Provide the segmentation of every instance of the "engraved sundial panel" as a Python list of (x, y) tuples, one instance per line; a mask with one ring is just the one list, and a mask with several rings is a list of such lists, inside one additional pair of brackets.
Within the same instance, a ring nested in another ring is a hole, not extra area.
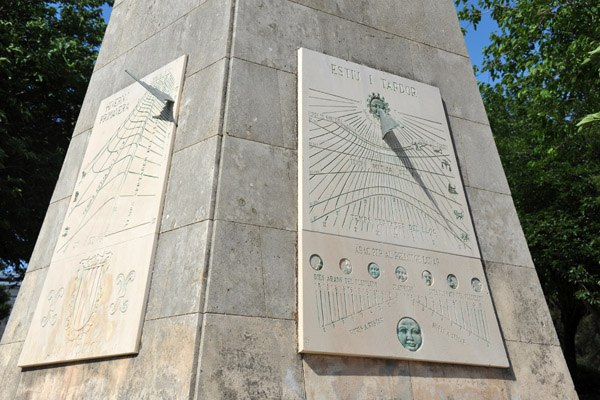
[(146, 83), (175, 100), (164, 103), (137, 82), (101, 102), (88, 145), (38, 304), (19, 361), (19, 366), (30, 366), (77, 360), (137, 353), (150, 271), (160, 220), (166, 178), (186, 59), (185, 55), (142, 79)]
[(299, 348), (301, 352), (412, 359), (505, 367), (508, 363), (491, 301), (439, 90), (431, 86), (301, 48), (299, 56)]

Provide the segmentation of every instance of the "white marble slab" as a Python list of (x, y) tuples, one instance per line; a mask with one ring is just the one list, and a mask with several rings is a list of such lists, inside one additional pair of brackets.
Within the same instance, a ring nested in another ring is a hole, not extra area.
[[(460, 174), (439, 90), (431, 86), (302, 48), (299, 53), (299, 350), (303, 352), (410, 359), (506, 367), (508, 362), (488, 289)], [(412, 330), (416, 335), (407, 341), (404, 332)]]
[(19, 366), (32, 366), (76, 360), (137, 353), (150, 273), (158, 231), (178, 107), (186, 60), (184, 56), (141, 79), (146, 83), (173, 97), (174, 103), (163, 103), (138, 83), (134, 83), (101, 102), (82, 165), (39, 302), (20, 357)]

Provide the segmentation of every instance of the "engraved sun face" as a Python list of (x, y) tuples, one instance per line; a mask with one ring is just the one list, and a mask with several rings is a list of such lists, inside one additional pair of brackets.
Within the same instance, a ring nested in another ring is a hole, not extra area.
[(378, 94), (372, 93), (367, 100), (367, 105), (370, 113), (374, 115), (378, 120), (380, 117), (380, 110), (382, 110), (389, 114), (389, 106), (384, 97), (382, 97)]
[(418, 323), (413, 319), (409, 317), (406, 317), (401, 319), (398, 323), (397, 330), (397, 335), (399, 340), (403, 347), (412, 352), (417, 351), (421, 347), (423, 340), (421, 329)]

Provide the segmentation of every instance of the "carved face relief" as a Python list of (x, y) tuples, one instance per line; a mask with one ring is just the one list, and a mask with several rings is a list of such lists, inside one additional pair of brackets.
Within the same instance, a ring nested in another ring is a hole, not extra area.
[(421, 347), (423, 340), (421, 329), (418, 323), (413, 319), (409, 317), (405, 317), (400, 320), (397, 327), (397, 332), (398, 338), (403, 347), (413, 352), (418, 350)]

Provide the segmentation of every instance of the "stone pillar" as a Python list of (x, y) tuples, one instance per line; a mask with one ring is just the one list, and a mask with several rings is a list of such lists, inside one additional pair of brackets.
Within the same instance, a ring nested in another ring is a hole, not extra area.
[[(424, 399), (428, 398), (547, 399), (577, 399), (514, 207), (451, 0), (192, 0), (170, 1), (116, 0), (110, 22), (65, 161), (16, 304), (0, 345), (0, 399), (111, 398), (235, 399), (239, 398), (314, 399), (347, 398)], [(298, 354), (296, 317), (297, 223), (297, 48), (306, 48), (439, 87), (445, 106), (497, 316), (511, 365), (508, 369), (391, 360)], [(138, 355), (23, 369), (16, 366), (41, 291), (100, 101), (131, 83), (125, 68), (143, 76), (184, 54), (188, 55), (179, 122), (176, 132), (159, 237)]]

